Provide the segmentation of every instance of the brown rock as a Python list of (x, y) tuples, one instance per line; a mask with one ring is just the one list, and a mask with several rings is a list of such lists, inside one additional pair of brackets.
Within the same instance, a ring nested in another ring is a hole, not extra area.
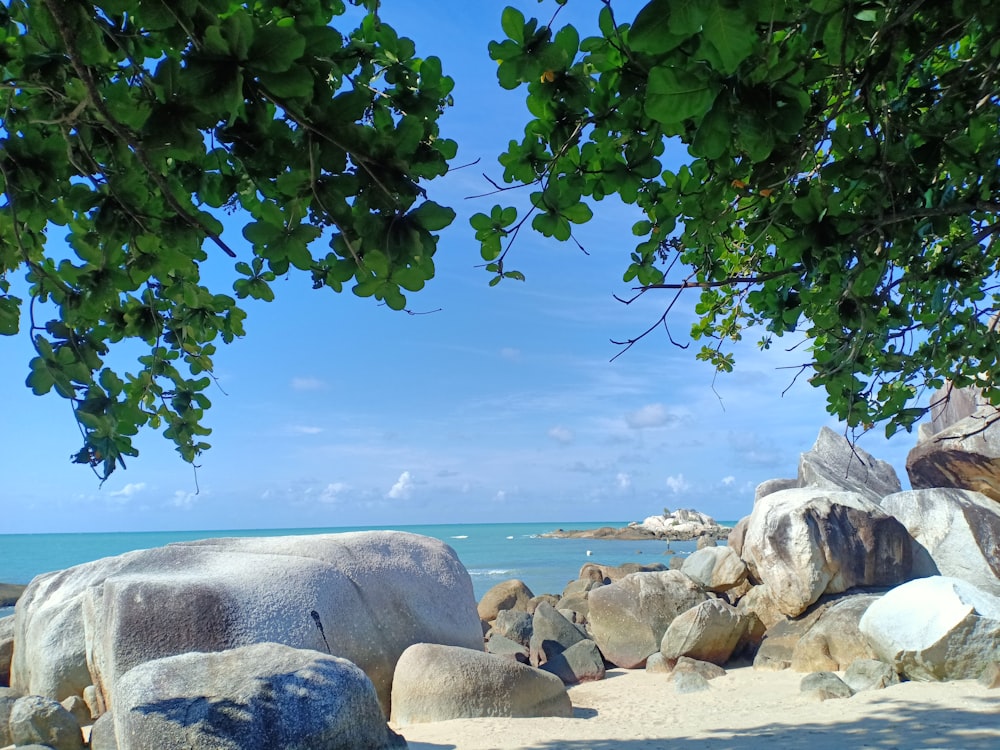
[(477, 609), (481, 619), (487, 621), (495, 620), (499, 611), (510, 610), (528, 611), (528, 603), (534, 596), (530, 590), (521, 580), (511, 579), (497, 584), (486, 592), (478, 604)]
[(992, 407), (983, 407), (970, 416), (961, 419), (918, 444), (907, 456), (906, 468), (913, 489), (954, 488), (977, 491), (1000, 503), (1000, 413)]

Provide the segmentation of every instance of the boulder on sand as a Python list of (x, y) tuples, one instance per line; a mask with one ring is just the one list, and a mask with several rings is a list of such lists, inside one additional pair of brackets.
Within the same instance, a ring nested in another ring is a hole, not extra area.
[(470, 649), (428, 644), (417, 644), (407, 649), (398, 660), (393, 682), (391, 722), (399, 728), (412, 724), (463, 718), (496, 717), (572, 717), (572, 706), (562, 681), (553, 674), (513, 661)]
[(262, 643), (214, 653), (190, 653), (142, 663), (119, 680), (113, 717), (118, 750), (186, 750), (190, 748), (212, 748), (216, 750), (268, 750), (272, 748), (336, 748), (346, 750), (378, 750), (405, 746), (405, 741), (388, 729), (371, 682), (359, 668), (348, 661), (311, 650), (296, 649), (273, 643)]
[(34, 579), (19, 602), (12, 682), (23, 693), (40, 693), (60, 700), (95, 683), (102, 712), (112, 706), (116, 681), (130, 669), (146, 661), (194, 651), (218, 651), (261, 642), (276, 642), (344, 657), (361, 667), (372, 681), (387, 711), (394, 661), (413, 642), (435, 642), (483, 648), (483, 637), (470, 577), (452, 549), (438, 540), (402, 532), (354, 532), (297, 536), (220, 539), (178, 544), (107, 558)]
[(969, 490), (943, 488), (908, 491), (888, 496), (881, 501), (880, 506), (903, 523), (913, 540), (913, 577), (925, 577), (939, 575), (960, 578), (1000, 597), (1000, 504), (980, 493)]
[(790, 618), (799, 615), (822, 595), (840, 593), (855, 587), (886, 587), (908, 580), (912, 563), (911, 539), (904, 526), (874, 503), (857, 493), (804, 488), (784, 490), (764, 497), (754, 506), (744, 542), (743, 556), (754, 578), (763, 581), (779, 610)]
[(642, 668), (647, 657), (659, 650), (662, 637), (675, 617), (708, 598), (698, 585), (678, 570), (631, 574), (611, 584), (593, 590), (590, 594), (589, 624), (592, 636), (607, 660), (621, 668)]
[(538, 667), (576, 643), (588, 638), (587, 633), (546, 602), (541, 602), (536, 608), (532, 622), (532, 632), (529, 646), (531, 666)]
[(987, 666), (996, 660), (1000, 646), (1000, 598), (982, 590), (963, 580), (946, 577), (931, 577), (913, 580), (891, 590), (868, 608), (860, 622), (860, 629), (868, 638), (879, 659), (893, 665), (897, 672), (912, 680), (930, 680), (977, 679)]
[(720, 666), (728, 661), (742, 637), (747, 624), (746, 619), (734, 607), (719, 599), (704, 601), (677, 616), (669, 625), (661, 640), (660, 651), (666, 660), (675, 660), (684, 657), (712, 663)]

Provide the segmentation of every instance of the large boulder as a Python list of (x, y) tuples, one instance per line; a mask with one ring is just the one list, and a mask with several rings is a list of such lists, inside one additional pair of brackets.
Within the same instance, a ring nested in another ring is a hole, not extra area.
[(957, 578), (936, 576), (913, 580), (891, 590), (868, 608), (860, 622), (860, 630), (866, 635), (879, 658), (894, 666), (896, 671), (910, 679), (923, 681), (977, 678), (1000, 654), (1000, 598)]
[(576, 643), (588, 638), (587, 633), (546, 602), (541, 602), (535, 609), (532, 622), (532, 632), (529, 645), (531, 666), (538, 667)]
[(345, 659), (273, 643), (262, 643), (214, 653), (190, 653), (142, 663), (118, 680), (114, 714), (117, 750), (186, 750), (193, 747), (217, 750), (259, 750), (327, 747), (348, 750), (373, 750), (405, 746), (405, 742), (388, 729), (372, 684), (363, 671)]
[(886, 495), (901, 491), (901, 485), (895, 470), (889, 463), (875, 458), (859, 447), (850, 443), (845, 437), (824, 426), (811, 450), (800, 455), (798, 475), (794, 480), (785, 479), (771, 480), (758, 486), (755, 496), (755, 503), (771, 494), (795, 488), (809, 488), (833, 491), (845, 491), (856, 492), (872, 502), (877, 502)]
[(589, 639), (585, 639), (575, 643), (548, 660), (540, 668), (557, 676), (564, 684), (569, 685), (604, 679), (606, 672), (605, 662), (595, 642)]
[(43, 745), (54, 750), (84, 750), (84, 742), (80, 724), (73, 715), (57, 702), (49, 698), (35, 695), (29, 695), (17, 699), (11, 708), (8, 723), (11, 741), (17, 746)]
[(9, 717), (14, 704), (21, 697), (17, 692), (12, 689), (4, 687), (0, 687), (0, 748), (12, 744), (9, 727)]
[(581, 579), (610, 584), (634, 573), (655, 572), (667, 571), (667, 566), (661, 563), (642, 564), (636, 563), (627, 563), (617, 566), (610, 566), (597, 563), (585, 563), (580, 569), (577, 579)]
[(708, 598), (696, 583), (679, 571), (633, 573), (611, 584), (592, 590), (589, 598), (590, 608), (588, 616), (591, 634), (606, 659), (615, 665), (626, 668), (642, 668), (647, 657), (659, 650), (662, 637), (675, 617)]
[(885, 587), (907, 580), (910, 575), (912, 560), (911, 539), (904, 526), (874, 503), (858, 493), (804, 488), (784, 490), (764, 497), (754, 507), (744, 543), (743, 556), (755, 578), (764, 582), (780, 611), (791, 618), (799, 615), (824, 594), (832, 594), (863, 586)]
[(996, 502), (1000, 501), (1000, 413), (994, 407), (987, 406), (920, 441), (907, 456), (906, 469), (913, 489), (956, 488), (979, 492)]
[(572, 717), (572, 705), (561, 680), (553, 674), (516, 662), (469, 649), (428, 644), (417, 644), (407, 649), (398, 660), (392, 691), (392, 723), (399, 728), (413, 724), (464, 718), (495, 717), (523, 718), (528, 717)]
[(479, 616), (483, 621), (492, 622), (497, 616), (500, 611), (513, 610), (528, 612), (528, 603), (535, 596), (523, 581), (516, 579), (511, 579), (498, 583), (489, 589), (483, 596), (477, 606)]
[(925, 489), (898, 493), (884, 498), (880, 504), (883, 509), (901, 521), (913, 539), (913, 576), (918, 577), (940, 575), (960, 578), (996, 595), (1000, 595), (1000, 504), (978, 492), (958, 489)]
[(874, 658), (875, 654), (858, 625), (865, 612), (880, 597), (869, 594), (857, 594), (843, 597), (820, 608), (816, 619), (793, 647), (790, 666), (794, 671), (805, 672), (843, 671), (856, 660)]
[(113, 706), (116, 680), (142, 662), (194, 651), (218, 651), (261, 642), (275, 642), (341, 656), (360, 666), (372, 680), (387, 712), (394, 662), (406, 647), (419, 641), (482, 648), (482, 634), (470, 577), (452, 549), (436, 539), (400, 532), (354, 532), (342, 534), (220, 539), (174, 545), (107, 558), (34, 579), (18, 605), (12, 685), (23, 692), (42, 694), (61, 700), (95, 683), (101, 711)]
[(740, 585), (747, 579), (747, 565), (730, 546), (707, 547), (697, 550), (685, 558), (679, 570), (707, 590), (721, 593)]
[(739, 614), (735, 608), (719, 599), (704, 601), (679, 615), (670, 623), (661, 640), (660, 652), (668, 661), (686, 657), (715, 664), (721, 666), (729, 660), (743, 635), (747, 622), (745, 617)]

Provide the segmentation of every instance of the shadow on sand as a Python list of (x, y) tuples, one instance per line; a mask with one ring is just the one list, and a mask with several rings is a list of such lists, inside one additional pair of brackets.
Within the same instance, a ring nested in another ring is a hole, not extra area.
[[(926, 703), (888, 705), (871, 716), (836, 724), (810, 723), (789, 724), (774, 722), (747, 729), (726, 730), (724, 718), (720, 716), (719, 727), (692, 737), (655, 736), (657, 730), (654, 712), (650, 709), (650, 737), (639, 739), (544, 739), (520, 745), (499, 743), (494, 747), (512, 750), (518, 747), (542, 750), (849, 750), (863, 749), (880, 750), (899, 749), (1000, 750), (1000, 693), (996, 696), (969, 698), (969, 710), (946, 709)], [(456, 744), (409, 742), (410, 750), (448, 750), (462, 745), (462, 738), (455, 737)], [(642, 726), (631, 726), (629, 734), (642, 733)]]

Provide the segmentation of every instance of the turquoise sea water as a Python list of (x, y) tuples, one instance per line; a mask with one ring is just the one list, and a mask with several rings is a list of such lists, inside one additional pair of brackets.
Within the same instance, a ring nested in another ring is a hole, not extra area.
[[(628, 562), (669, 564), (666, 542), (540, 538), (540, 534), (559, 528), (582, 529), (604, 526), (625, 526), (625, 522), (610, 521), (599, 523), (572, 523), (463, 524), (402, 526), (396, 528), (441, 539), (452, 546), (470, 573), (477, 599), (497, 582), (512, 578), (522, 579), (535, 594), (560, 593), (567, 582), (576, 577), (581, 566), (588, 562), (617, 565)], [(346, 528), (163, 532), (0, 535), (0, 583), (27, 583), (36, 575), (104, 557), (175, 542), (225, 536), (277, 536), (363, 530), (375, 527), (344, 527)], [(674, 542), (669, 546), (674, 553), (685, 554), (695, 549), (694, 542)], [(13, 610), (0, 608), (0, 616), (12, 614)]]

